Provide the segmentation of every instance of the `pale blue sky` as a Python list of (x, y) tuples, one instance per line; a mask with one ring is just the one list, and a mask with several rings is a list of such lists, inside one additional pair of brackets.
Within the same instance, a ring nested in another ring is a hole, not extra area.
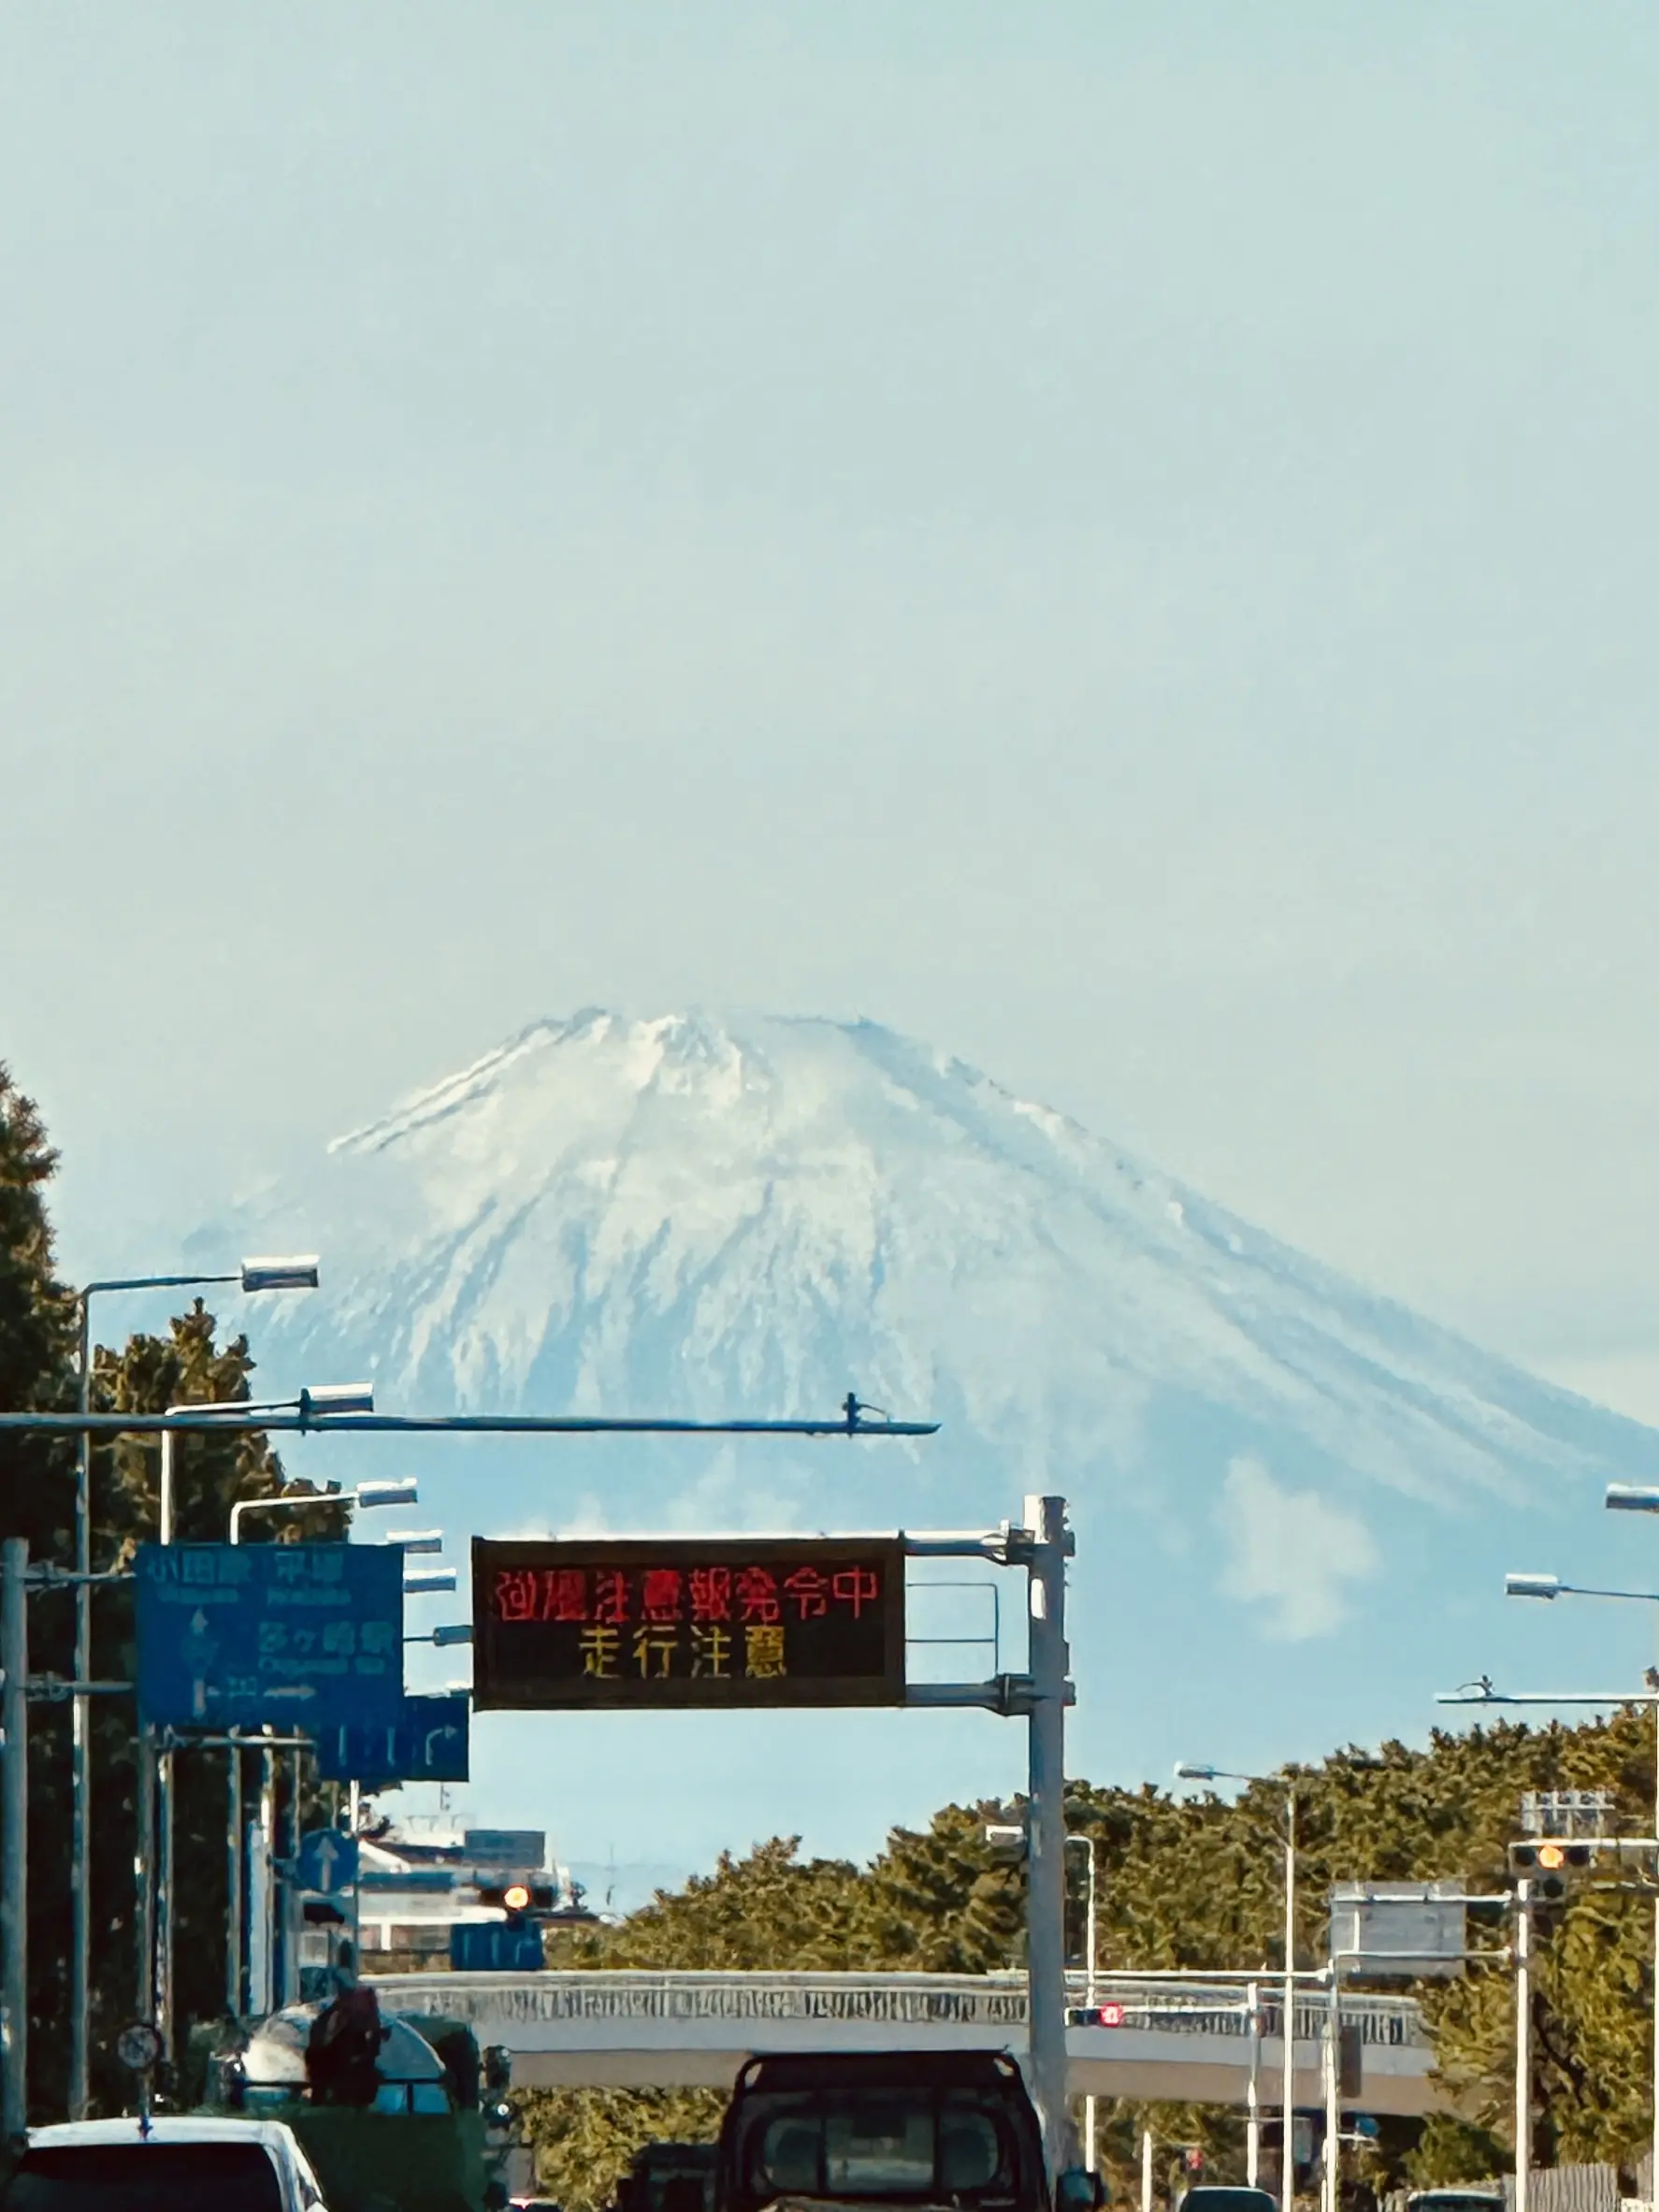
[(1264, 1223), (1501, 1346), (1659, 1413), (1654, 621), (1659, 18), (1640, 5), (1016, 5), (838, 0), (832, 5), (73, 5), (0, 15), (0, 1049), (42, 1098), (69, 1160), (59, 1209), (77, 1269), (217, 1211), (229, 1186), (553, 1009), (728, 1002), (875, 1017), (941, 1042), (1127, 1140)]

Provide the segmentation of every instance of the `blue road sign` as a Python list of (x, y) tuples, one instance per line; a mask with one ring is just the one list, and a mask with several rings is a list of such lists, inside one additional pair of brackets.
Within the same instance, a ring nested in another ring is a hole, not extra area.
[(356, 1840), (334, 1829), (308, 1830), (301, 1838), (297, 1865), (298, 1887), (314, 1894), (335, 1895), (352, 1887), (357, 1880), (359, 1853)]
[(386, 1724), (341, 1725), (317, 1728), (315, 1737), (319, 1771), (323, 1779), (374, 1784), (414, 1781), (464, 1782), (469, 1780), (469, 1697), (465, 1693), (407, 1697), (396, 1719)]
[(320, 1726), (395, 1722), (402, 1704), (402, 1552), (387, 1545), (273, 1544), (142, 1544), (137, 1554), (138, 1704), (144, 1720), (164, 1726), (207, 1728), (285, 1723), (308, 1731)]
[(497, 1972), (539, 1971), (546, 1966), (542, 1932), (538, 1925), (509, 1922), (460, 1922), (451, 1925), (450, 1939), (452, 1970), (462, 1972)]

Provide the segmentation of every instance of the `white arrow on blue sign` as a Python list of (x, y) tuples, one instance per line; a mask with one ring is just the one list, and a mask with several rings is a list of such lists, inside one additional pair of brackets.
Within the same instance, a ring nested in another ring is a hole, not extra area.
[(407, 1697), (395, 1721), (387, 1725), (319, 1727), (314, 1730), (320, 1778), (379, 1785), (407, 1781), (465, 1782), (469, 1779), (469, 1697), (463, 1693)]
[(358, 1877), (359, 1851), (356, 1840), (334, 1829), (308, 1830), (301, 1839), (297, 1870), (300, 1888), (318, 1894), (334, 1895), (354, 1887)]
[(137, 1555), (138, 1704), (146, 1721), (182, 1728), (275, 1723), (304, 1727), (394, 1725), (402, 1711), (402, 1561), (396, 1548), (350, 1544), (191, 1544), (140, 1546)]

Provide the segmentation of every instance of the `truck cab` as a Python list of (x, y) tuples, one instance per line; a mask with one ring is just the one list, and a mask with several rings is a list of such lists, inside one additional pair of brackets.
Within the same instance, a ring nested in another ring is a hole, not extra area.
[(715, 2168), (714, 2212), (758, 2212), (776, 2205), (940, 2207), (955, 2212), (1050, 2212), (1038, 2119), (1017, 2063), (1004, 2053), (831, 2054), (757, 2057), (741, 2070), (723, 2123)]

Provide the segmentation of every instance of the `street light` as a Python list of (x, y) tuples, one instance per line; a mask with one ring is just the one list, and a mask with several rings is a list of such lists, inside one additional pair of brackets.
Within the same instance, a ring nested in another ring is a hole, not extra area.
[[(1284, 2212), (1294, 2212), (1294, 2069), (1295, 2005), (1294, 1959), (1296, 1885), (1295, 1783), (1290, 1776), (1264, 1777), (1195, 1762), (1177, 1762), (1174, 1770), (1176, 1780), (1211, 1784), (1227, 1779), (1265, 1786), (1276, 1781), (1286, 1792), (1285, 1864), (1284, 1975), (1282, 2002), (1282, 2078), (1281, 2203)], [(1247, 2139), (1248, 2186), (1259, 2186), (1260, 2130), (1255, 2082), (1260, 2031), (1251, 2039), (1250, 2107)]]
[[(245, 1419), (246, 1415), (298, 1410), (303, 1420), (312, 1414), (373, 1412), (373, 1384), (355, 1383), (303, 1387), (296, 1397), (256, 1401), (182, 1401), (165, 1408), (167, 1416), (184, 1413), (210, 1416), (224, 1413)], [(159, 1498), (159, 1541), (166, 1546), (173, 1541), (173, 1471), (175, 1429), (161, 1431)], [(203, 1430), (210, 1430), (214, 1424), (210, 1419), (202, 1422)]]
[[(1507, 1574), (1505, 1585), (1507, 1597), (1553, 1598), (1559, 1595), (1650, 1603), (1659, 1602), (1659, 1593), (1595, 1588), (1568, 1584), (1551, 1574)], [(1606, 1505), (1609, 1510), (1659, 1511), (1659, 1489), (1611, 1483), (1606, 1492)], [(1659, 1993), (1655, 1993), (1652, 2066), (1653, 2122), (1652, 2152), (1655, 2171), (1659, 2175)], [(1659, 1706), (1655, 1705), (1655, 1794), (1654, 1834), (1659, 1837)], [(1655, 1951), (1659, 1958), (1659, 1901), (1656, 1897), (1654, 1911)], [(1517, 2091), (1530, 2101), (1530, 2074)]]
[[(248, 1513), (299, 1511), (325, 1505), (339, 1507), (348, 1511), (369, 1510), (415, 1501), (417, 1486), (412, 1478), (402, 1481), (361, 1483), (350, 1491), (328, 1490), (305, 1494), (291, 1494), (237, 1500), (232, 1506), (229, 1518), (229, 1543), (239, 1544), (242, 1517)], [(437, 1545), (441, 1546), (441, 1535), (437, 1536)], [(384, 1540), (396, 1543), (397, 1537)]]
[(1561, 1596), (1573, 1596), (1647, 1602), (1659, 1602), (1659, 1592), (1628, 1590), (1572, 1584), (1552, 1574), (1512, 1572), (1505, 1576), (1505, 1595), (1510, 1598), (1551, 1600)]
[[(71, 2119), (83, 2119), (87, 2111), (90, 1994), (90, 1698), (78, 1688), (72, 1699), (71, 1779), (72, 1783), (69, 2111)], [(245, 1293), (317, 1288), (321, 1263), (316, 1255), (245, 1258), (235, 1272), (156, 1274), (90, 1281), (79, 1292), (77, 1372), (78, 1411), (84, 1417), (90, 1410), (92, 1300), (102, 1294), (235, 1283)], [(92, 1669), (90, 1521), (90, 1430), (82, 1429), (78, 1439), (75, 1511), (76, 1592), (74, 1678), (78, 1684), (90, 1680)], [(140, 1961), (140, 1999), (150, 1991), (151, 1966)]]
[(240, 1288), (244, 1294), (279, 1290), (313, 1289), (319, 1287), (320, 1261), (314, 1254), (298, 1257), (265, 1257), (243, 1260), (240, 1270)]
[[(1087, 2006), (1094, 2008), (1097, 1995), (1097, 1863), (1094, 1838), (1086, 1834), (1067, 1833), (1063, 1838), (1064, 1848), (1080, 1848), (1088, 1854), (1086, 1924)], [(988, 1823), (983, 1831), (985, 1843), (994, 1856), (1006, 1859), (1024, 1858), (1029, 1849), (1028, 1829), (1024, 1823)], [(1092, 2091), (1085, 2096), (1085, 2166), (1089, 2173), (1097, 2172), (1097, 2104)]]
[(407, 1554), (441, 1554), (444, 1539), (441, 1529), (426, 1531), (389, 1532), (379, 1540), (386, 1548), (399, 1548)]
[(1659, 1512), (1659, 1489), (1652, 1486), (1612, 1483), (1607, 1486), (1604, 1502), (1608, 1510)]
[(423, 1634), (406, 1635), (403, 1639), (403, 1643), (429, 1643), (438, 1648), (469, 1645), (473, 1641), (473, 1630), (470, 1623), (442, 1625)]
[(413, 1478), (366, 1481), (355, 1485), (355, 1495), (360, 1507), (377, 1507), (418, 1503), (418, 1482)]
[(454, 1567), (411, 1568), (404, 1569), (403, 1587), (406, 1594), (414, 1595), (454, 1592), (458, 1584)]

